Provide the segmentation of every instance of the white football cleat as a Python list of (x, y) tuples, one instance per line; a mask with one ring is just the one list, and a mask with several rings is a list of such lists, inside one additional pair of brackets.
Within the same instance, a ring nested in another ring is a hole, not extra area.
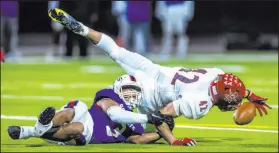
[(55, 108), (53, 107), (49, 107), (47, 108), (43, 111), (41, 113), (35, 125), (35, 135), (40, 137), (41, 136), (45, 133), (50, 129), (51, 129), (53, 124), (52, 120), (55, 115)]

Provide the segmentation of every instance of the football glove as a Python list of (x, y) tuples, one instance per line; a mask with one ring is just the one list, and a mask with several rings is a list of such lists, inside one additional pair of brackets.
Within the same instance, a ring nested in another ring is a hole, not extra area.
[(187, 137), (184, 138), (180, 140), (176, 140), (170, 145), (177, 146), (195, 146), (197, 143), (194, 139), (190, 138), (185, 138)]
[(166, 115), (163, 121), (164, 122), (168, 125), (171, 131), (172, 131), (175, 125), (175, 124), (174, 120), (172, 116)]
[(268, 109), (272, 109), (272, 107), (270, 107), (265, 101), (269, 98), (264, 98), (256, 95), (252, 92), (250, 90), (246, 90), (247, 92), (247, 99), (254, 104), (258, 111), (261, 117), (262, 115), (262, 111), (267, 115), (268, 113), (265, 107), (270, 108)]
[[(156, 126), (160, 126), (164, 121), (168, 121), (165, 123), (169, 125), (170, 123), (171, 125), (171, 119), (167, 119), (167, 118), (171, 118), (167, 115), (162, 114), (159, 112), (155, 112), (157, 113), (147, 114), (148, 122), (148, 123), (153, 124)], [(174, 127), (174, 124), (173, 125)]]

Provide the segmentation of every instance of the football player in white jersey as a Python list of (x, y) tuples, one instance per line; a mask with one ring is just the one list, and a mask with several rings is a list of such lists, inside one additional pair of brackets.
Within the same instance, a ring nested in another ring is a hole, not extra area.
[[(233, 111), (239, 106), (244, 98), (248, 98), (249, 101), (254, 103), (261, 114), (261, 109), (267, 114), (265, 107), (272, 108), (264, 102), (268, 99), (257, 96), (252, 92), (246, 89), (243, 83), (239, 78), (232, 74), (227, 74), (217, 68), (191, 69), (187, 69), (180, 67), (167, 67), (152, 63), (151, 61), (140, 55), (129, 51), (124, 48), (120, 47), (107, 35), (89, 28), (81, 23), (77, 21), (64, 11), (56, 8), (57, 9), (50, 9), (48, 13), (52, 20), (60, 23), (75, 33), (88, 38), (93, 44), (100, 48), (111, 58), (123, 68), (129, 75), (134, 77), (137, 81), (136, 82), (132, 80), (132, 84), (121, 83), (123, 78), (117, 79), (115, 83), (115, 91), (122, 95), (121, 89), (126, 87), (131, 89), (130, 94), (134, 94), (137, 98), (131, 102), (133, 107), (138, 107), (139, 113), (147, 113), (159, 111), (164, 114), (171, 115), (175, 117), (183, 115), (187, 118), (192, 119), (198, 119), (206, 115), (213, 106), (217, 106), (222, 111)], [(126, 92), (124, 96), (131, 96)], [(113, 115), (117, 116), (117, 111), (115, 111)], [(117, 86), (117, 81), (119, 85)]]

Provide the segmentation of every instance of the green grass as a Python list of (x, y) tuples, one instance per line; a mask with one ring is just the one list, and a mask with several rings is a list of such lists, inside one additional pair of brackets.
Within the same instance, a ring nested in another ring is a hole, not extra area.
[[(115, 78), (125, 73), (119, 67), (110, 60), (104, 61), (99, 61), (74, 61), (66, 63), (48, 64), (15, 64), (7, 63), (1, 64), (1, 115), (12, 116), (38, 116), (42, 109), (49, 105), (59, 108), (72, 99), (87, 98), (93, 98), (96, 91), (112, 83)], [(264, 152), (278, 152), (278, 133), (271, 133), (244, 131), (197, 129), (175, 128), (173, 133), (179, 138), (186, 137), (191, 137), (197, 140), (198, 145), (194, 147), (175, 147), (167, 145), (162, 139), (156, 144), (141, 145), (125, 144), (94, 144), (80, 147), (70, 146), (60, 146), (48, 143), (38, 138), (33, 138), (25, 140), (12, 140), (7, 133), (7, 127), (10, 125), (34, 125), (36, 121), (1, 119), (1, 151), (25, 151), (48, 152), (58, 151), (75, 152), (83, 151), (88, 152), (99, 151), (97, 152), (125, 151), (129, 152), (136, 151), (184, 152), (237, 152), (255, 151)], [(220, 66), (232, 66), (236, 65), (245, 67), (245, 72), (233, 72), (245, 82), (246, 87), (252, 89), (258, 94), (269, 98), (268, 103), (271, 105), (278, 105), (278, 61), (253, 61), (233, 62), (222, 59), (217, 61), (203, 62), (188, 61), (186, 60), (182, 62), (174, 61), (159, 63), (165, 65), (177, 65), (194, 68)], [(198, 120), (191, 120), (181, 117), (175, 119), (177, 125), (204, 126), (209, 127), (232, 128), (240, 128), (266, 130), (278, 130), (278, 109), (269, 110), (269, 114), (262, 117), (258, 115), (255, 118), (249, 125), (241, 126), (235, 125), (232, 119), (233, 112), (220, 112), (217, 108), (213, 108), (206, 116)], [(99, 65), (107, 67), (107, 71), (102, 73), (88, 73), (81, 71), (83, 66)], [(7, 98), (7, 95), (20, 96), (55, 96), (64, 97), (66, 100), (44, 100), (32, 99), (27, 97), (23, 98), (17, 97)], [(44, 88), (42, 84), (60, 84), (64, 86), (57, 88)], [(89, 105), (93, 102), (89, 99), (84, 101)], [(75, 84), (75, 89), (71, 86)], [(82, 83), (83, 85), (77, 86)]]

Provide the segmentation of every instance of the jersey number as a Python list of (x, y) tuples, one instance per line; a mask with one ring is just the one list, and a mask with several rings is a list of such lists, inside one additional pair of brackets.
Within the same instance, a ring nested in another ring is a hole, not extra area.
[[(177, 72), (173, 78), (171, 82), (172, 85), (175, 85), (177, 79), (184, 83), (191, 83), (195, 82), (199, 80), (199, 76), (194, 75), (194, 78), (192, 79), (190, 79), (182, 75), (181, 75)], [(203, 74), (207, 73), (207, 71), (203, 69), (186, 69), (182, 68), (178, 71), (183, 72), (195, 72)]]
[(201, 112), (207, 108), (208, 106), (207, 101), (200, 101), (199, 108), (200, 106), (200, 112)]
[(116, 138), (121, 134), (119, 132), (114, 130), (113, 128), (112, 130), (110, 126), (106, 126), (106, 130), (107, 136), (110, 136)]

